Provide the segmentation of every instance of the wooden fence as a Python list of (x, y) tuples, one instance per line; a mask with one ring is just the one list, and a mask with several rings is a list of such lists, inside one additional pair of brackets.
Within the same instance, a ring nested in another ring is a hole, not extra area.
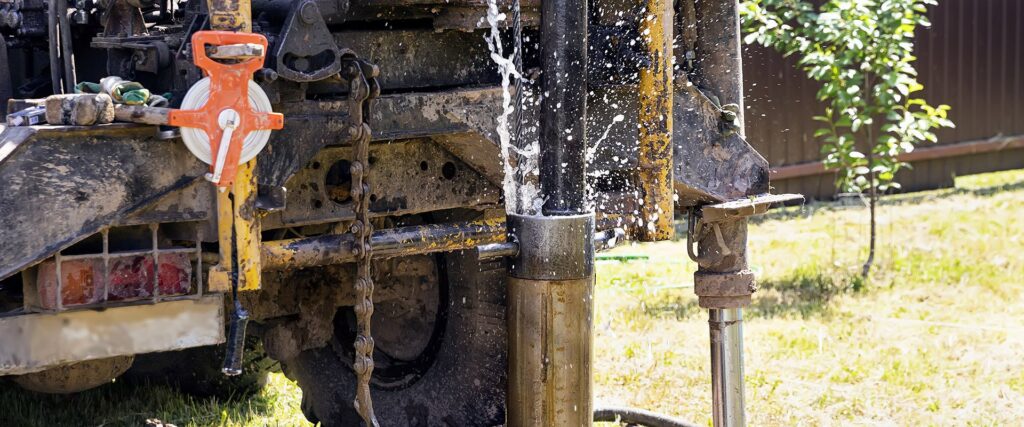
[[(913, 166), (897, 175), (906, 192), (951, 186), (954, 176), (1024, 167), (1024, 29), (1024, 0), (940, 0), (940, 4), (929, 11), (932, 28), (919, 30), (916, 67), (926, 88), (922, 95), (933, 105), (948, 104), (952, 106), (951, 116), (958, 128), (939, 131), (939, 144), (924, 146), (904, 158)], [(821, 167), (820, 141), (812, 137), (819, 124), (811, 119), (824, 111), (815, 97), (818, 86), (794, 66), (796, 61), (759, 46), (745, 46), (744, 71), (746, 98), (746, 119), (748, 139), (771, 163), (774, 192), (802, 193), (810, 198), (825, 199), (835, 194), (834, 174)]]

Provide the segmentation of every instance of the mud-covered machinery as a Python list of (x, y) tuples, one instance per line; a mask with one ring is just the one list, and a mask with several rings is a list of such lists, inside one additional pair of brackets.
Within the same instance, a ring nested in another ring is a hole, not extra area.
[[(740, 312), (753, 291), (753, 277), (745, 267), (746, 218), (783, 199), (769, 193), (767, 162), (743, 140), (741, 79), (736, 0), (503, 0), (491, 5), (481, 0), (0, 0), (0, 106), (11, 118), (0, 134), (0, 370), (31, 389), (68, 392), (103, 383), (159, 353), (228, 342), (227, 369), (237, 374), (244, 327), (301, 387), (305, 414), (328, 425), (357, 425), (361, 420), (382, 425), (583, 425), (590, 421), (589, 322), (594, 252), (622, 237), (649, 242), (672, 237), (674, 213), (689, 213), (701, 306), (711, 310), (717, 422), (742, 424)], [(111, 76), (136, 83), (170, 102), (166, 105), (111, 105), (107, 120), (75, 121), (107, 106), (77, 104), (73, 93)], [(510, 208), (503, 164), (526, 165), (530, 141), (537, 142), (537, 173), (517, 173), (514, 181), (541, 189), (533, 209)], [(568, 386), (576, 392), (540, 400), (542, 391)], [(501, 69), (515, 63), (511, 89), (503, 88)], [(50, 124), (19, 125), (44, 111)], [(574, 344), (557, 351), (542, 343), (554, 339)], [(580, 304), (559, 307), (567, 294)]]

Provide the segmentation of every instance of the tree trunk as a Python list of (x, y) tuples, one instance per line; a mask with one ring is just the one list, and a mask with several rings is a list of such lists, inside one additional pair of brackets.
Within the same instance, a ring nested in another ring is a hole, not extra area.
[[(878, 198), (877, 189), (878, 185), (876, 178), (873, 149), (876, 142), (873, 140), (873, 131), (874, 123), (865, 126), (867, 137), (868, 147), (867, 154), (869, 173), (869, 189), (870, 233), (869, 252), (868, 257), (862, 268), (862, 278), (866, 279), (869, 275), (872, 267), (875, 256), (876, 242), (876, 206)], [(873, 88), (872, 73), (866, 73), (864, 89), (866, 102), (870, 105)]]
[[(869, 252), (868, 257), (862, 268), (862, 277), (867, 278), (872, 267), (875, 256), (876, 240), (876, 207), (878, 195), (875, 183), (875, 172), (871, 170), (870, 175), (869, 204), (870, 230)], [(869, 153), (869, 163), (870, 165), (872, 155)]]

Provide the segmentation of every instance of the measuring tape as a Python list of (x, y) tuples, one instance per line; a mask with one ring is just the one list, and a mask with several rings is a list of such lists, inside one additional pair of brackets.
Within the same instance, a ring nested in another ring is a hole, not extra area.
[[(214, 161), (209, 137), (206, 132), (199, 128), (183, 127), (180, 133), (186, 146), (194, 155), (205, 163), (213, 165)], [(271, 132), (269, 129), (259, 129), (248, 133), (244, 138), (239, 159), (239, 164), (243, 164), (254, 158), (266, 145), (269, 140)], [(206, 105), (210, 95), (210, 78), (206, 77), (199, 81), (189, 89), (182, 102), (181, 109), (190, 110), (197, 110)], [(248, 93), (249, 103), (253, 111), (263, 113), (272, 111), (269, 99), (265, 93), (258, 84), (250, 80), (248, 86)], [(218, 157), (222, 157), (218, 151)]]
[[(266, 38), (260, 34), (219, 31), (198, 31), (192, 37), (193, 62), (209, 75), (188, 89), (180, 109), (171, 111), (168, 116), (168, 124), (181, 128), (182, 138), (187, 148), (198, 158), (211, 166), (211, 171), (204, 176), (219, 187), (227, 187), (232, 184), (237, 173), (237, 167), (255, 158), (268, 142), (271, 130), (283, 128), (283, 115), (273, 112), (267, 95), (252, 79), (252, 75), (263, 66), (264, 56), (268, 44)], [(223, 63), (215, 61), (207, 55), (206, 46), (244, 46), (250, 44), (261, 46), (258, 55), (232, 63)]]

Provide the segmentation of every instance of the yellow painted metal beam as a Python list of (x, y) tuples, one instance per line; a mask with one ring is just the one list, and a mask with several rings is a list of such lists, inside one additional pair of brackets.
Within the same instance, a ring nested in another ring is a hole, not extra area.
[(649, 60), (647, 65), (640, 69), (639, 98), (639, 175), (643, 201), (639, 209), (641, 222), (635, 231), (636, 239), (643, 241), (667, 240), (674, 235), (673, 218), (674, 207), (673, 190), (672, 114), (673, 100), (672, 69), (673, 52), (672, 45), (674, 14), (672, 0), (646, 0), (646, 13), (641, 22), (640, 31), (644, 38)]
[[(211, 292), (226, 292), (231, 290), (230, 274), (233, 269), (231, 253), (233, 243), (237, 250), (239, 267), (242, 273), (239, 277), (239, 290), (256, 290), (260, 288), (261, 265), (260, 260), (260, 244), (261, 228), (256, 213), (255, 203), (256, 195), (256, 159), (239, 166), (237, 176), (231, 188), (217, 194), (218, 232), (220, 248), (220, 263), (210, 269), (208, 282)], [(251, 32), (251, 0), (207, 0), (211, 18), (211, 29), (224, 31)]]
[[(217, 193), (218, 231), (220, 247), (220, 263), (209, 270), (209, 289), (214, 292), (226, 292), (231, 290), (230, 274), (233, 269), (231, 254), (232, 244), (232, 237), (234, 237), (240, 271), (239, 290), (256, 290), (260, 288), (261, 266), (260, 252), (261, 230), (255, 207), (256, 189), (255, 173), (256, 159), (238, 167), (238, 174), (230, 190)], [(231, 197), (235, 199), (233, 204)]]
[(212, 30), (225, 31), (248, 32), (252, 32), (251, 13), (251, 0), (207, 0), (210, 18), (210, 25)]

